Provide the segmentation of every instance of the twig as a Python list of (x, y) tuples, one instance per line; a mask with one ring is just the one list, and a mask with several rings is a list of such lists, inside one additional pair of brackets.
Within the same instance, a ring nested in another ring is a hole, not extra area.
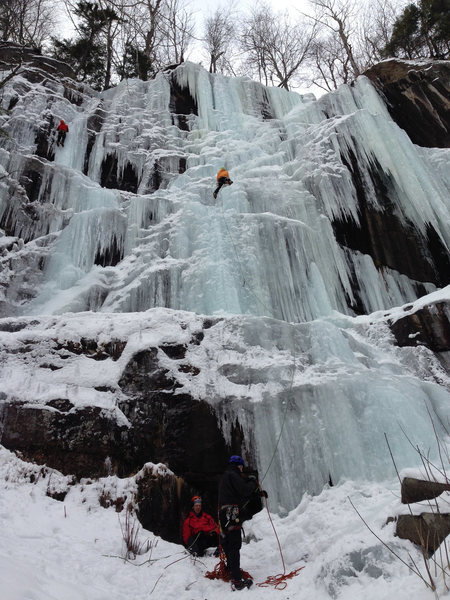
[[(433, 590), (434, 589), (425, 579), (417, 568), (413, 568), (404, 560), (387, 544), (373, 531), (356, 508), (353, 503), (350, 497), (348, 497), (349, 502), (355, 511), (367, 528), (391, 553), (421, 579), (427, 587)], [(415, 565), (414, 560), (413, 563)]]
[[(164, 567), (164, 570), (165, 570), (170, 566), (176, 563), (189, 557), (190, 556), (188, 553), (187, 555), (170, 563)], [(164, 572), (158, 577), (149, 595), (151, 595), (155, 589), (161, 578), (163, 577), (164, 573)]]
[(117, 558), (133, 565), (134, 566), (139, 567), (149, 563), (157, 562), (157, 561), (169, 558), (174, 555), (163, 556), (165, 557), (154, 558), (150, 558), (142, 563), (136, 564), (134, 561), (119, 555), (107, 555), (103, 554), (102, 556), (104, 557), (113, 558)]

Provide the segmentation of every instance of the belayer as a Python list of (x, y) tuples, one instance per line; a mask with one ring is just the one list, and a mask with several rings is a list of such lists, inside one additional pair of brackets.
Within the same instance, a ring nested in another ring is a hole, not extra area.
[[(198, 496), (194, 496), (191, 501), (192, 503), (192, 509), (183, 524), (183, 542), (190, 553), (195, 556), (203, 556), (206, 548), (218, 546), (219, 540), (218, 536), (219, 532), (218, 526), (212, 516), (202, 510), (202, 499)], [(218, 555), (218, 549), (215, 554)]]
[(60, 144), (63, 148), (66, 136), (69, 130), (68, 126), (63, 119), (60, 119), (60, 122), (57, 128), (57, 143), (58, 147)]
[(225, 553), (232, 586), (236, 590), (241, 590), (252, 585), (253, 581), (249, 578), (242, 578), (240, 566), (240, 551), (242, 544), (242, 524), (245, 519), (245, 508), (254, 494), (267, 498), (267, 491), (261, 490), (254, 474), (245, 479), (243, 473), (244, 461), (240, 456), (232, 455), (228, 462), (228, 466), (221, 479), (219, 486), (219, 517), (221, 541), (223, 549)]
[(216, 200), (218, 193), (223, 185), (230, 185), (234, 182), (230, 179), (228, 171), (223, 167), (218, 171), (217, 176), (217, 181), (218, 185), (216, 189), (213, 194), (213, 195)]

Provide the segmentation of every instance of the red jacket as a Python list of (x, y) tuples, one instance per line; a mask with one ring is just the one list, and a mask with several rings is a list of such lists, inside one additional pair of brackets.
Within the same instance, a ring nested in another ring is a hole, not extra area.
[(200, 532), (208, 533), (214, 531), (219, 532), (217, 524), (210, 515), (202, 511), (198, 515), (193, 511), (191, 511), (183, 524), (183, 541), (186, 545), (189, 538), (190, 537)]
[(68, 132), (69, 130), (68, 125), (62, 120), (61, 119), (60, 123), (57, 128), (58, 131), (64, 131)]

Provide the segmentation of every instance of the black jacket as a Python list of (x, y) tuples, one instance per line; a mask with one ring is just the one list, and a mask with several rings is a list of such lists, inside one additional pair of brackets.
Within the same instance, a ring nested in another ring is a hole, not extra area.
[(258, 483), (254, 480), (247, 481), (241, 476), (241, 472), (236, 464), (230, 463), (227, 468), (221, 479), (219, 486), (219, 507), (229, 504), (237, 504), (241, 510), (243, 505), (252, 495), (258, 489)]

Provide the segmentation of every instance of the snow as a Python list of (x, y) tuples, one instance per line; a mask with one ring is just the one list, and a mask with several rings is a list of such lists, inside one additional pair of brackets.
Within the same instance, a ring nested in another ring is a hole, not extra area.
[[(25, 463), (0, 447), (0, 575), (2, 600), (87, 600), (169, 598), (184, 600), (213, 597), (219, 600), (230, 598), (230, 584), (204, 578), (205, 572), (214, 568), (218, 559), (208, 556), (196, 560), (189, 556), (181, 545), (166, 542), (141, 528), (139, 542), (152, 541), (152, 550), (126, 562), (120, 523), (124, 521), (124, 513), (100, 507), (98, 499), (101, 492), (132, 494), (132, 482), (111, 477), (94, 482), (83, 480), (78, 485), (69, 485), (61, 475), (54, 471)], [(325, 489), (316, 498), (305, 494), (297, 508), (284, 517), (271, 514), (279, 538), (286, 566), (286, 573), (303, 566), (298, 575), (288, 581), (285, 590), (255, 586), (241, 593), (256, 599), (303, 600), (360, 600), (362, 596), (367, 600), (433, 600), (434, 594), (373, 535), (378, 536), (408, 564), (414, 559), (425, 578), (425, 569), (418, 549), (408, 542), (394, 537), (394, 523), (385, 524), (388, 517), (395, 513), (398, 502), (399, 486), (397, 481), (386, 481), (381, 484), (351, 482)], [(265, 509), (245, 525), (246, 540), (241, 551), (241, 566), (254, 576), (255, 583), (264, 582), (268, 576), (284, 572), (278, 546)], [(62, 502), (46, 495), (54, 480), (69, 492)], [(441, 580), (435, 576), (441, 598), (449, 597)], [(370, 532), (350, 504), (350, 499), (374, 533)]]

